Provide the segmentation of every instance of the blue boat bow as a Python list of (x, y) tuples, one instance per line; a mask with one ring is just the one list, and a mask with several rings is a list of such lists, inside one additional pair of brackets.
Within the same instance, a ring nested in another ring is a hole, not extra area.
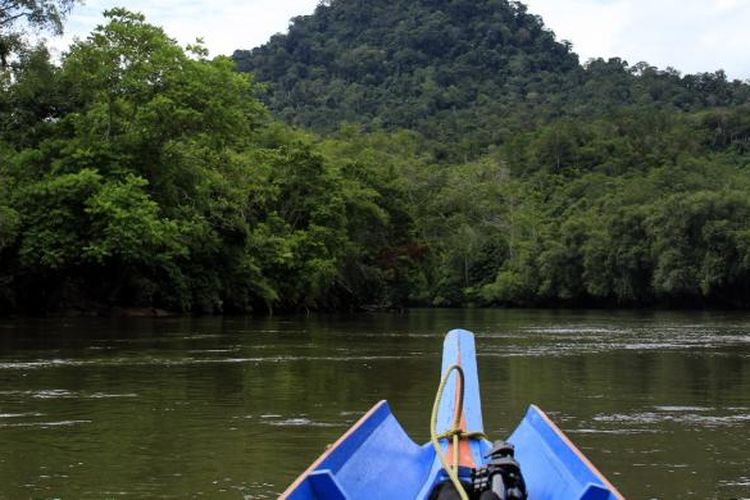
[[(282, 498), (293, 500), (322, 499), (405, 499), (429, 499), (436, 486), (447, 481), (448, 476), (432, 444), (418, 445), (408, 436), (394, 416), (387, 402), (381, 400), (331, 446), (282, 494)], [(529, 499), (549, 499), (614, 500), (624, 498), (541, 410), (532, 404), (522, 421), (507, 440), (515, 446), (515, 457), (521, 465)], [(451, 330), (444, 340), (441, 378), (444, 382), (444, 389), (438, 403), (436, 421), (436, 434), (445, 434), (459, 428), (457, 454), (452, 439), (447, 437), (439, 439), (439, 446), (447, 461), (458, 460), (458, 476), (465, 481), (470, 481), (472, 470), (485, 465), (493, 443), (481, 436), (483, 429), (480, 394), (473, 333), (465, 330)], [(457, 364), (463, 373), (463, 389), (458, 371), (450, 369)]]

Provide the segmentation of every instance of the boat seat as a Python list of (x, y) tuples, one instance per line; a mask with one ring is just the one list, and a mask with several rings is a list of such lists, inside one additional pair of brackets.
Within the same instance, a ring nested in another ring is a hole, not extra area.
[(588, 483), (580, 497), (580, 500), (607, 500), (611, 498), (611, 494), (610, 490), (606, 488), (601, 485), (592, 483)]
[(341, 487), (331, 471), (327, 469), (316, 471), (310, 474), (309, 479), (311, 487), (317, 497), (332, 500), (348, 500), (348, 497)]

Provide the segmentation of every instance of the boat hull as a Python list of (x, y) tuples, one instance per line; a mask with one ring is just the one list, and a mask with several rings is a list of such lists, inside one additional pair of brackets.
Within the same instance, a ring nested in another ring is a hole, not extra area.
[[(435, 486), (447, 479), (431, 442), (420, 446), (410, 438), (394, 416), (387, 402), (380, 401), (331, 446), (282, 494), (282, 498), (293, 500), (322, 499), (428, 499)], [(521, 466), (530, 499), (551, 499), (615, 500), (623, 497), (547, 416), (540, 408), (531, 405), (520, 423), (507, 440), (515, 446), (517, 459)], [(459, 382), (457, 375), (449, 375), (439, 406), (437, 421), (438, 435), (448, 429), (458, 420), (464, 432), (482, 432), (482, 422), (473, 334), (464, 330), (452, 330), (444, 341), (442, 374), (446, 373), (452, 365), (460, 365), (466, 377), (462, 405), (458, 404)], [(463, 438), (459, 445), (460, 476), (467, 478), (473, 468), (485, 465), (485, 457), (492, 444), (484, 438)], [(444, 438), (440, 443), (444, 456), (453, 457), (450, 440)]]

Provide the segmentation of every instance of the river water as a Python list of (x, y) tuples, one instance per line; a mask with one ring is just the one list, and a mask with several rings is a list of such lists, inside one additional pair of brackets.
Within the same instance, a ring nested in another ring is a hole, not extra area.
[(453, 327), (475, 330), (486, 433), (497, 439), (509, 435), (530, 402), (541, 406), (626, 496), (636, 498), (750, 498), (750, 315), (737, 313), (567, 312), (499, 310), (417, 310), (405, 315), (381, 314), (287, 318), (221, 318), (0, 320), (0, 498), (69, 498), (142, 497), (274, 498), (330, 443), (377, 401), (386, 398), (406, 430), (420, 443), (428, 440), (429, 415), (439, 377), (442, 336)]

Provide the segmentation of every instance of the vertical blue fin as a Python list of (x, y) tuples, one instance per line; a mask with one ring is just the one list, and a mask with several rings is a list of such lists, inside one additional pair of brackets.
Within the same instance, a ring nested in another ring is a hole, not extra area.
[[(465, 384), (463, 410), (466, 419), (467, 431), (483, 431), (481, 404), (475, 348), (474, 337), (472, 332), (456, 329), (449, 332), (444, 341), (442, 362), (441, 379), (451, 365), (458, 364), (462, 367), (465, 377)], [(450, 376), (445, 388), (440, 404), (437, 422), (437, 432), (441, 433), (450, 429), (453, 423), (456, 401), (456, 389), (458, 382), (458, 375), (454, 372)]]
[(581, 499), (592, 500), (606, 499), (611, 500), (623, 499), (622, 496), (549, 418), (543, 411), (534, 405), (530, 405), (525, 416), (508, 440), (515, 445), (516, 457), (521, 465), (528, 490), (529, 498), (543, 498), (553, 500)]

